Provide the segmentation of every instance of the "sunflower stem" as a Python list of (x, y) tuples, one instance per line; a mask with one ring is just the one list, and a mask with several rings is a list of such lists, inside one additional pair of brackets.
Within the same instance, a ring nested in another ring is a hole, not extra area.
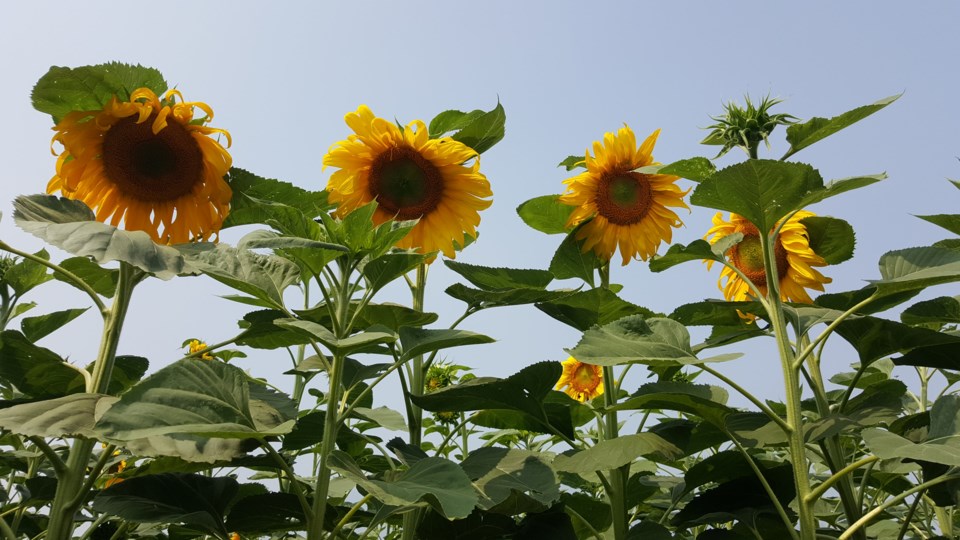
[(779, 288), (779, 277), (774, 246), (777, 239), (775, 235), (760, 234), (761, 244), (764, 257), (768, 297), (770, 323), (775, 335), (782, 366), (786, 397), (785, 402), (787, 415), (786, 422), (789, 429), (787, 433), (790, 458), (795, 482), (800, 530), (800, 540), (816, 540), (816, 520), (813, 510), (813, 504), (808, 498), (811, 488), (809, 483), (808, 464), (803, 436), (801, 403), (802, 389), (799, 378), (799, 366), (795, 366), (795, 357), (787, 332), (786, 320)]
[[(428, 263), (422, 263), (417, 267), (416, 282), (412, 289), (413, 297), (413, 310), (423, 313), (424, 305)], [(420, 447), (422, 440), (422, 409), (411, 401), (407, 396), (410, 414), (409, 423), (409, 433), (411, 446)], [(409, 392), (418, 395), (423, 394), (424, 380), (424, 357), (420, 355), (413, 358), (412, 363), (412, 376), (410, 382)], [(402, 540), (413, 540), (416, 536), (416, 530), (422, 513), (416, 509), (403, 514)]]
[[(85, 485), (85, 474), (96, 441), (91, 439), (76, 439), (73, 443), (61, 477), (58, 480), (57, 488), (50, 512), (50, 520), (48, 525), (47, 538), (58, 540), (70, 538), (74, 529), (74, 515), (86, 498), (86, 493), (82, 492)], [(134, 287), (143, 276), (143, 273), (126, 263), (121, 262), (118, 283), (112, 306), (106, 311), (102, 337), (97, 359), (94, 364), (92, 377), (88, 381), (86, 392), (91, 393), (107, 393), (111, 379), (119, 339)], [(97, 474), (96, 470), (90, 474)]]

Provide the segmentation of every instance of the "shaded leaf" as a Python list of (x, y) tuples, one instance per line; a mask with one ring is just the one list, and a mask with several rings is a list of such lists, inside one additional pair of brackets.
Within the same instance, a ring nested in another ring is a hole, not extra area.
[(473, 450), (461, 464), (464, 471), (483, 495), (480, 501), (480, 508), (490, 509), (508, 499), (512, 493), (522, 493), (547, 506), (559, 499), (560, 494), (556, 476), (549, 463), (545, 461), (540, 453), (515, 449), (487, 447)]
[(463, 330), (451, 329), (428, 329), (412, 327), (401, 327), (399, 331), (399, 337), (403, 351), (401, 361), (440, 350), (458, 346), (481, 344), (494, 342), (495, 340), (485, 335)]
[(721, 262), (725, 260), (724, 255), (729, 249), (740, 242), (743, 238), (742, 233), (733, 233), (722, 238), (712, 245), (704, 240), (696, 240), (686, 246), (679, 244), (672, 245), (662, 256), (656, 255), (651, 259), (649, 264), (651, 272), (660, 272), (681, 263), (693, 260), (711, 260)]
[(466, 279), (475, 286), (485, 290), (496, 290), (521, 288), (544, 289), (554, 278), (553, 274), (546, 270), (485, 267), (449, 260), (444, 261), (446, 266)]
[[(8, 285), (18, 297), (22, 297), (26, 293), (32, 289), (54, 278), (57, 274), (49, 272), (47, 267), (39, 263), (26, 258), (18, 260), (3, 273), (2, 281)], [(49, 260), (49, 255), (45, 250), (41, 250), (33, 255), (45, 260)]]
[(631, 463), (639, 457), (646, 455), (656, 454), (662, 459), (671, 461), (681, 456), (680, 450), (658, 436), (651, 433), (636, 433), (638, 434), (625, 435), (599, 442), (587, 449), (571, 455), (559, 454), (554, 460), (553, 467), (558, 471), (568, 472), (578, 474), (589, 474), (597, 471), (614, 469)]
[(939, 214), (935, 215), (923, 215), (915, 216), (939, 226), (955, 234), (960, 235), (960, 215), (954, 214)]
[(5, 330), (0, 335), (0, 376), (26, 395), (36, 398), (47, 398), (56, 397), (83, 389), (85, 384), (82, 375), (75, 369), (67, 365), (61, 357), (50, 350), (33, 344), (21, 333), (11, 330)]
[(526, 288), (509, 289), (494, 291), (489, 291), (470, 288), (458, 283), (450, 286), (444, 291), (449, 295), (468, 304), (472, 309), (483, 309), (497, 307), (512, 306), (548, 302), (570, 296), (577, 291), (571, 290), (558, 290), (554, 291)]
[(593, 286), (595, 277), (596, 269), (601, 266), (601, 261), (592, 250), (581, 250), (582, 242), (577, 239), (577, 234), (580, 229), (581, 225), (566, 236), (559, 246), (550, 262), (549, 271), (558, 279), (578, 278)]
[(29, 340), (34, 342), (48, 335), (71, 321), (85, 312), (89, 308), (78, 308), (59, 311), (39, 316), (26, 318), (21, 321), (21, 329), (25, 337)]
[(912, 327), (896, 322), (874, 317), (860, 317), (842, 321), (835, 331), (857, 350), (861, 364), (866, 365), (873, 361), (892, 354), (930, 346), (952, 344), (960, 346), (960, 336), (955, 336), (919, 327)]
[(901, 314), (901, 321), (905, 324), (914, 325), (934, 323), (935, 324), (960, 324), (960, 297), (939, 297), (929, 300), (920, 302), (905, 309)]
[(839, 264), (852, 258), (855, 246), (855, 237), (853, 228), (849, 223), (841, 219), (823, 216), (813, 216), (805, 218), (800, 222), (806, 227), (810, 248), (830, 265)]
[[(74, 257), (62, 261), (59, 265), (81, 279), (100, 295), (109, 298), (113, 297), (119, 277), (119, 270), (104, 268), (86, 257)], [(71, 281), (67, 280), (59, 273), (54, 273), (52, 277), (76, 287)]]
[(53, 66), (38, 81), (34, 87), (31, 96), (32, 104), (36, 110), (52, 115), (55, 123), (72, 111), (84, 111), (99, 112), (115, 95), (119, 101), (129, 101), (130, 93), (141, 87), (147, 87), (160, 97), (167, 89), (167, 84), (158, 70), (152, 68), (115, 62), (74, 68)]
[(560, 298), (536, 304), (537, 308), (555, 319), (581, 331), (585, 331), (595, 325), (604, 325), (630, 315), (636, 315), (644, 317), (651, 317), (656, 316), (653, 312), (645, 308), (623, 300), (610, 290), (605, 288), (597, 288), (578, 292)]
[(108, 406), (115, 398), (98, 394), (77, 393), (58, 398), (15, 405), (0, 410), (0, 427), (21, 435), (48, 438), (71, 437), (96, 437), (93, 428), (95, 422), (94, 418), (98, 405)]
[(689, 333), (684, 326), (674, 320), (663, 318), (653, 318), (646, 320), (641, 315), (632, 315), (602, 326), (588, 329), (575, 348), (565, 350), (572, 356), (585, 363), (607, 366), (629, 363), (695, 363), (699, 361), (692, 352)]
[(234, 289), (264, 302), (264, 307), (283, 307), (283, 291), (288, 287), (298, 282), (301, 273), (296, 265), (281, 257), (257, 254), (251, 251), (234, 248), (224, 244), (219, 244), (214, 247), (193, 245), (181, 247), (190, 269), (204, 274)]

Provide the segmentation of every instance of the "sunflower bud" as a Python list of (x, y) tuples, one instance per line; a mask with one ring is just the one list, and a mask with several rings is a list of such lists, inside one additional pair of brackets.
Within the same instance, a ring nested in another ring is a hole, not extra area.
[(3, 281), (7, 271), (16, 264), (17, 261), (12, 257), (2, 256), (0, 259), (0, 281)]
[(751, 158), (756, 158), (759, 144), (762, 140), (769, 148), (768, 138), (777, 125), (787, 125), (795, 123), (797, 118), (789, 114), (770, 114), (769, 109), (783, 100), (768, 97), (763, 98), (759, 105), (754, 105), (749, 96), (745, 96), (746, 107), (742, 107), (731, 102), (724, 105), (725, 113), (716, 117), (710, 117), (717, 123), (707, 127), (712, 132), (700, 143), (711, 145), (723, 145), (716, 157), (720, 157), (734, 147), (741, 147)]
[[(458, 373), (464, 366), (453, 365), (442, 363), (438, 363), (431, 366), (427, 371), (424, 381), (424, 388), (426, 393), (431, 393), (456, 383), (460, 378)], [(432, 414), (437, 422), (448, 424), (456, 422), (459, 416), (459, 413), (448, 411), (439, 411)]]

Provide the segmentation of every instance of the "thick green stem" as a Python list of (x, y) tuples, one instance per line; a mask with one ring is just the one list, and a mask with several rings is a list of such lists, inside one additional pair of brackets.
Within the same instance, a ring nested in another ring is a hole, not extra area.
[(786, 421), (790, 429), (787, 433), (788, 445), (796, 488), (801, 540), (816, 540), (816, 520), (813, 510), (813, 504), (806, 498), (811, 490), (809, 482), (809, 469), (804, 442), (802, 424), (801, 391), (799, 367), (795, 365), (795, 356), (789, 340), (783, 306), (780, 295), (774, 245), (777, 240), (768, 235), (761, 235), (765, 264), (770, 322), (775, 335), (781, 362), (785, 386)]
[[(410, 444), (416, 447), (420, 447), (422, 440), (422, 409), (414, 403), (407, 397), (409, 415), (408, 422), (409, 428)], [(424, 263), (417, 267), (416, 283), (413, 289), (413, 309), (422, 312), (424, 308), (425, 293), (428, 265)], [(424, 384), (424, 357), (420, 355), (413, 358), (412, 363), (412, 371), (409, 392), (422, 395)], [(403, 515), (402, 540), (412, 540), (415, 536), (421, 513), (416, 509)]]
[[(85, 439), (75, 439), (65, 465), (64, 473), (58, 480), (57, 488), (50, 512), (50, 518), (46, 537), (53, 540), (66, 540), (71, 537), (74, 527), (74, 515), (85, 500), (85, 494), (81, 493), (84, 483), (86, 470), (96, 441)], [(140, 271), (126, 263), (121, 263), (118, 283), (112, 307), (105, 312), (105, 319), (99, 352), (93, 367), (93, 372), (86, 389), (87, 393), (107, 393), (111, 378), (117, 347), (133, 289), (142, 276)]]

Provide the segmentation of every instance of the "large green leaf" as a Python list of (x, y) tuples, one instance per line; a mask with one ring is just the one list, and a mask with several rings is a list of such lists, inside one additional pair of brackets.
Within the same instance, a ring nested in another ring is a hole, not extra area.
[(596, 288), (585, 291), (578, 292), (556, 299), (536, 304), (537, 308), (555, 319), (581, 331), (585, 331), (595, 325), (603, 325), (630, 315), (639, 315), (645, 317), (654, 317), (654, 313), (648, 309), (623, 300), (610, 290), (605, 288)]
[(355, 463), (344, 452), (334, 451), (329, 458), (331, 468), (361, 486), (378, 500), (388, 505), (403, 506), (426, 502), (449, 519), (462, 518), (470, 514), (478, 502), (478, 495), (466, 473), (456, 464), (440, 457), (428, 457), (415, 462), (410, 468), (393, 475), (387, 475), (385, 480), (368, 479)]
[(45, 315), (26, 318), (21, 321), (21, 329), (25, 337), (29, 340), (34, 342), (48, 335), (71, 321), (85, 312), (89, 308), (77, 308), (53, 312)]
[(464, 144), (481, 154), (504, 138), (506, 115), (502, 106), (499, 102), (494, 109), (480, 115), (473, 116), (468, 123), (453, 134), (451, 138)]
[(833, 180), (828, 183), (821, 189), (814, 190), (803, 197), (799, 208), (804, 208), (831, 197), (856, 189), (868, 186), (887, 178), (886, 173), (880, 173), (876, 174), (859, 176)]
[[(312, 223), (312, 218), (333, 206), (328, 203), (326, 191), (311, 192), (282, 181), (263, 178), (240, 168), (232, 167), (226, 178), (233, 192), (230, 213), (223, 224), (223, 228), (248, 224), (265, 224), (273, 226), (279, 225), (278, 229), (288, 234), (294, 233), (290, 226), (298, 218)], [(305, 224), (300, 227), (310, 227), (310, 224)]]
[(376, 345), (393, 343), (397, 338), (392, 332), (385, 332), (372, 329), (352, 335), (342, 339), (338, 338), (328, 329), (321, 325), (308, 321), (296, 319), (277, 319), (273, 323), (282, 328), (288, 329), (315, 340), (323, 344), (334, 354), (340, 354), (344, 355)]
[(367, 304), (356, 317), (354, 328), (368, 328), (377, 325), (396, 331), (403, 326), (423, 326), (431, 324), (437, 321), (438, 315), (434, 313), (418, 311), (399, 304), (384, 303), (382, 304)]
[(888, 252), (882, 256), (879, 263), (882, 280), (871, 281), (871, 286), (876, 287), (883, 296), (906, 291), (917, 290), (939, 284), (954, 282), (960, 280), (960, 251), (939, 247), (918, 247)]
[[(671, 523), (679, 527), (684, 527), (712, 523), (723, 523), (736, 519), (745, 512), (749, 515), (752, 511), (773, 510), (773, 506), (765, 489), (755, 474), (726, 481), (708, 490), (702, 492), (686, 503), (682, 509), (671, 518)], [(783, 463), (769, 468), (760, 466), (760, 470), (781, 505), (786, 506), (796, 495), (792, 474), (792, 466), (788, 463)]]
[(98, 394), (77, 393), (58, 398), (21, 404), (6, 408), (0, 410), (0, 427), (20, 435), (48, 438), (74, 437), (78, 436), (90, 438), (96, 437), (94, 432), (95, 414), (98, 407), (108, 407), (115, 398)]
[[(105, 439), (122, 443), (155, 436), (166, 436), (183, 434), (221, 438), (261, 438), (285, 433), (293, 427), (292, 419), (273, 425), (262, 425), (251, 411), (250, 391), (247, 376), (242, 370), (222, 362), (196, 359), (185, 359), (165, 367), (128, 390), (98, 421), (96, 429)], [(277, 417), (282, 419), (283, 415), (278, 412)]]
[[(72, 257), (61, 262), (60, 266), (69, 271), (82, 280), (100, 295), (110, 298), (114, 295), (119, 277), (119, 270), (104, 268), (86, 257)], [(54, 278), (76, 287), (72, 281), (68, 280), (58, 273), (53, 273)]]
[(740, 452), (735, 450), (726, 450), (706, 457), (689, 468), (684, 474), (683, 494), (689, 493), (702, 486), (712, 483), (721, 483), (735, 479), (754, 475), (753, 469)]
[(399, 337), (403, 351), (401, 360), (410, 359), (414, 357), (457, 346), (491, 343), (496, 340), (485, 335), (463, 330), (453, 329), (428, 329), (413, 327), (401, 327), (399, 331)]
[(450, 260), (445, 260), (445, 265), (462, 276), (475, 286), (485, 290), (496, 290), (521, 288), (544, 289), (553, 279), (553, 274), (547, 270), (529, 269), (499, 268), (479, 266)]
[(54, 122), (58, 122), (71, 111), (86, 111), (99, 112), (115, 95), (119, 101), (128, 101), (132, 92), (142, 87), (147, 87), (160, 97), (167, 89), (167, 84), (158, 70), (142, 66), (112, 62), (104, 64), (73, 68), (53, 66), (39, 80), (33, 89), (31, 97), (34, 109), (52, 115)]
[(895, 365), (923, 366), (938, 369), (945, 369), (949, 370), (960, 371), (960, 343), (954, 342), (935, 345), (918, 347), (907, 352), (900, 357), (894, 359)]
[(5, 330), (0, 336), (0, 376), (28, 396), (41, 399), (55, 397), (82, 390), (84, 386), (83, 377), (77, 370), (68, 366), (62, 358), (51, 350), (35, 345), (17, 331)]
[(709, 361), (721, 361), (735, 358), (740, 355), (727, 355), (710, 359), (700, 360), (694, 354), (691, 347), (689, 333), (683, 325), (671, 319), (663, 318), (654, 318), (646, 319), (642, 316), (632, 315), (600, 327), (594, 327), (586, 331), (577, 346), (572, 349), (566, 349), (570, 355), (585, 363), (608, 366), (629, 363), (640, 363), (654, 365), (667, 365), (692, 364)]
[(960, 297), (940, 297), (929, 300), (920, 302), (905, 309), (901, 314), (901, 321), (905, 324), (913, 325), (926, 324), (960, 324)]
[(924, 220), (937, 225), (955, 234), (960, 235), (960, 215), (956, 214), (938, 214), (936, 215), (923, 215), (915, 216)]
[(557, 290), (553, 291), (540, 289), (520, 288), (491, 291), (476, 289), (457, 283), (447, 288), (445, 292), (449, 295), (468, 304), (471, 309), (479, 309), (540, 303), (556, 300), (575, 294), (575, 290)]
[(278, 492), (257, 493), (241, 498), (231, 505), (225, 525), (228, 530), (254, 536), (258, 533), (285, 532), (304, 529), (306, 519), (302, 508), (297, 497), (292, 493)]
[(806, 122), (787, 127), (787, 140), (791, 146), (782, 159), (786, 159), (801, 150), (865, 118), (882, 109), (899, 98), (901, 94), (887, 97), (872, 104), (855, 108), (840, 115), (828, 119), (815, 117)]
[(688, 326), (739, 326), (744, 322), (737, 311), (764, 315), (763, 306), (758, 302), (735, 302), (715, 300), (706, 300), (678, 306), (674, 312), (670, 314), (670, 318)]
[(471, 124), (486, 113), (484, 110), (474, 110), (469, 112), (465, 112), (457, 110), (448, 110), (440, 113), (433, 118), (429, 123), (428, 131), (430, 138), (440, 138), (448, 133), (460, 130)]
[(806, 227), (810, 248), (830, 265), (839, 264), (852, 258), (855, 246), (855, 235), (852, 226), (847, 222), (841, 219), (823, 216), (813, 216), (805, 218), (800, 222)]
[(224, 244), (219, 244), (214, 247), (197, 245), (181, 246), (190, 270), (200, 272), (234, 289), (261, 301), (265, 307), (283, 308), (283, 291), (300, 279), (300, 271), (295, 264), (281, 257), (257, 254), (251, 251), (234, 248)]
[(569, 233), (561, 243), (550, 262), (549, 271), (558, 279), (578, 278), (593, 286), (597, 267), (601, 267), (601, 261), (592, 250), (581, 250), (582, 242), (577, 239), (579, 227)]
[(708, 159), (703, 157), (695, 157), (677, 161), (658, 168), (657, 174), (672, 175), (677, 176), (698, 182), (702, 182), (711, 176), (716, 172), (716, 168), (712, 162)]
[(377, 291), (393, 281), (416, 268), (429, 258), (425, 255), (411, 252), (396, 252), (385, 254), (365, 264), (362, 269), (362, 273), (368, 281), (368, 287), (373, 291)]
[(593, 473), (597, 471), (614, 469), (631, 463), (639, 457), (647, 455), (655, 454), (661, 459), (671, 461), (682, 456), (680, 450), (657, 435), (650, 433), (639, 433), (630, 435), (622, 435), (613, 439), (602, 441), (585, 450), (570, 455), (560, 454), (554, 460), (553, 467), (558, 471), (567, 472), (584, 475)]
[(915, 443), (903, 437), (878, 428), (870, 428), (864, 430), (861, 435), (866, 444), (874, 454), (883, 459), (907, 459), (937, 463), (954, 467), (960, 467), (960, 447), (957, 443), (956, 436), (946, 439), (941, 439), (937, 442)]
[(819, 173), (810, 165), (769, 160), (752, 159), (720, 170), (699, 184), (689, 199), (692, 204), (733, 212), (741, 215), (754, 224), (761, 231), (770, 231), (780, 219), (803, 206), (802, 201), (808, 193), (823, 189), (823, 180)]
[(671, 410), (695, 415), (722, 429), (726, 428), (726, 417), (735, 410), (725, 405), (727, 395), (725, 391), (717, 387), (671, 382), (650, 383), (643, 386), (626, 400), (617, 404), (614, 410)]
[(553, 469), (544, 459), (542, 454), (530, 451), (504, 448), (487, 447), (473, 450), (461, 464), (464, 471), (481, 493), (480, 508), (491, 509), (506, 500), (514, 493), (523, 493), (547, 507), (560, 498), (559, 485)]
[(953, 345), (960, 349), (960, 336), (954, 336), (920, 327), (913, 327), (889, 320), (872, 317), (861, 317), (840, 322), (835, 331), (857, 350), (861, 364), (866, 365), (873, 361), (898, 352), (907, 352), (915, 349), (940, 345)]
[(93, 507), (96, 511), (117, 516), (134, 523), (181, 523), (191, 525), (224, 540), (228, 540), (230, 532), (224, 526), (224, 513), (238, 492), (240, 486), (236, 480), (229, 476), (213, 477), (191, 474), (166, 473), (127, 479), (101, 492), (94, 498)]
[(729, 249), (740, 242), (743, 238), (742, 233), (734, 233), (719, 239), (715, 244), (711, 244), (704, 240), (696, 240), (686, 246), (679, 244), (672, 245), (662, 256), (656, 255), (650, 260), (649, 267), (652, 272), (660, 272), (681, 263), (693, 260), (709, 260), (721, 262), (725, 260), (724, 255)]
[(144, 231), (127, 231), (95, 220), (94, 214), (83, 202), (49, 195), (18, 196), (14, 202), (14, 220), (21, 229), (73, 255), (90, 257), (99, 264), (114, 261), (122, 261), (163, 279), (169, 279), (184, 271), (184, 259), (176, 249), (155, 243)]
[(286, 314), (278, 310), (261, 310), (245, 314), (243, 318), (239, 323), (243, 330), (236, 340), (235, 344), (261, 349), (274, 349), (310, 343), (311, 335), (277, 325), (273, 321), (282, 320), (289, 320)]
[(576, 207), (559, 202), (559, 195), (544, 195), (526, 201), (517, 207), (516, 211), (520, 217), (527, 225), (536, 230), (548, 234), (565, 234), (569, 231), (567, 224), (570, 215)]

